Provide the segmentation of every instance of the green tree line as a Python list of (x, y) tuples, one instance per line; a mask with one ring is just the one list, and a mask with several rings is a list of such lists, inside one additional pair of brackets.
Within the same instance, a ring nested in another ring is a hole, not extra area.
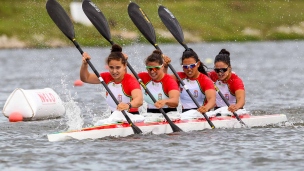
[[(193, 42), (236, 41), (253, 41), (276, 40), (287, 40), (304, 39), (304, 17), (303, 13), (304, 1), (300, 0), (277, 0), (273, 1), (263, 0), (165, 0), (151, 0), (147, 1), (139, 0), (134, 0), (146, 13), (155, 28), (157, 39), (159, 43), (177, 43), (163, 24), (158, 16), (157, 10), (159, 5), (163, 5), (169, 9), (176, 17), (184, 31), (185, 38), (188, 43)], [(14, 38), (25, 43), (26, 47), (37, 48), (72, 45), (52, 21), (48, 15), (45, 6), (47, 0), (11, 0), (9, 1), (1, 2), (0, 11), (0, 37)], [(130, 0), (92, 0), (102, 11), (109, 22), (113, 40), (118, 43), (123, 44), (128, 44), (134, 42), (147, 42), (134, 25), (128, 15), (127, 8)], [(77, 40), (82, 46), (108, 46), (108, 43), (93, 26), (86, 26), (76, 22), (74, 26)], [(70, 4), (73, 0), (57, 0), (70, 15)]]

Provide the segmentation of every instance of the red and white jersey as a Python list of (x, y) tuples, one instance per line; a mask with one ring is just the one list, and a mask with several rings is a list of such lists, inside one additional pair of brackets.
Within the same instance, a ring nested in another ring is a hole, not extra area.
[[(138, 74), (138, 75), (143, 82), (156, 100), (156, 101), (166, 99), (170, 98), (169, 97), (169, 91), (174, 90), (179, 90), (177, 82), (170, 76), (167, 74), (165, 74), (163, 78), (159, 81), (153, 81), (147, 72), (142, 72)], [(144, 92), (144, 99), (148, 104), (148, 108), (151, 109), (156, 109), (156, 107), (154, 105), (154, 103), (148, 94)], [(168, 108), (168, 106), (166, 105), (162, 108)]]
[[(234, 72), (231, 73), (231, 77), (226, 81), (222, 81), (218, 80), (218, 77), (215, 71), (212, 71), (208, 73), (212, 81), (214, 81), (216, 86), (218, 87), (220, 91), (227, 100), (228, 100), (229, 104), (236, 104), (236, 99), (235, 92), (238, 90), (245, 90), (243, 82)], [(218, 107), (222, 107), (227, 106), (218, 93), (217, 92), (216, 101), (216, 106)]]
[[(187, 75), (183, 72), (176, 72), (183, 81), (193, 96), (201, 106), (208, 103), (205, 95), (205, 91), (211, 89), (215, 90), (214, 85), (211, 79), (205, 75), (201, 73), (200, 73), (198, 78), (194, 79), (187, 78)], [(184, 109), (186, 109), (197, 108), (197, 107), (187, 92), (183, 87), (181, 83), (180, 85), (180, 88), (181, 92), (180, 97), (183, 108)]]
[[(109, 72), (103, 72), (105, 73), (100, 73), (100, 75), (108, 86), (111, 91), (114, 95), (118, 102), (128, 103), (132, 101), (132, 99), (131, 92), (135, 89), (141, 89), (140, 85), (136, 79), (129, 74), (126, 73), (122, 81), (118, 83), (115, 83), (113, 78), (112, 77)], [(109, 106), (111, 110), (111, 111), (115, 111), (117, 107), (116, 103), (114, 101), (107, 91), (106, 96), (106, 101)], [(138, 110), (138, 108), (132, 108), (127, 112), (137, 112)]]

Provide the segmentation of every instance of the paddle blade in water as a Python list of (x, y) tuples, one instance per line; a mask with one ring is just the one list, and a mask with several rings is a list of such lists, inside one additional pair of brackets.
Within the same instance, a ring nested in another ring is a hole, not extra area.
[(95, 27), (106, 40), (113, 44), (112, 39), (111, 41), (111, 36), (108, 22), (104, 15), (101, 11), (94, 3), (89, 0), (84, 0), (82, 4), (83, 11)]
[(171, 33), (175, 38), (177, 41), (183, 45), (184, 45), (184, 37), (182, 29), (178, 21), (174, 16), (168, 9), (163, 6), (159, 6), (158, 11), (159, 16), (164, 24)]
[(151, 44), (155, 45), (156, 43), (156, 37), (155, 33), (154, 28), (150, 21), (144, 12), (136, 3), (132, 2), (128, 5), (128, 12), (129, 16), (133, 22), (140, 31)]
[(61, 5), (55, 0), (48, 0), (46, 4), (46, 8), (49, 15), (58, 27), (72, 42), (75, 37), (74, 29), (73, 24), (71, 20)]

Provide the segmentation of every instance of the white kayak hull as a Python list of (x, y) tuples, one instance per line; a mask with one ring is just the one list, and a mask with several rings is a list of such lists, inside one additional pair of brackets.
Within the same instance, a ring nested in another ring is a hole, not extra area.
[[(83, 140), (84, 139), (95, 139), (107, 137), (111, 136), (114, 137), (125, 137), (134, 134), (132, 128), (126, 123), (122, 124), (115, 124), (107, 125), (85, 128), (81, 130), (64, 132), (55, 133), (47, 135), (49, 141), (53, 142), (56, 141), (63, 141), (71, 139)], [(275, 114), (271, 115), (256, 116), (248, 115), (241, 117), (242, 121), (249, 127), (258, 127), (283, 123), (287, 121), (286, 115), (282, 114)], [(172, 130), (169, 124), (165, 122), (160, 122), (146, 123), (143, 122), (135, 124), (142, 130), (143, 134), (151, 133), (154, 134), (165, 134), (172, 133)], [(189, 120), (179, 120), (174, 123), (179, 127), (185, 132), (202, 130), (207, 129), (212, 129), (208, 123), (205, 119), (193, 119)], [(225, 117), (214, 117), (210, 119), (216, 128), (242, 128), (241, 124), (233, 117), (223, 116)]]

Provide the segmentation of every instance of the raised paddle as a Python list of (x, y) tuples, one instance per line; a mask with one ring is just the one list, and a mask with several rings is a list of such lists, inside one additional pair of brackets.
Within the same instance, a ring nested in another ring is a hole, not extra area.
[[(171, 33), (180, 44), (186, 49), (188, 49), (187, 45), (184, 42), (184, 37), (182, 29), (179, 23), (172, 13), (165, 7), (161, 5), (160, 7), (159, 5), (158, 12), (159, 16), (164, 24)], [(229, 102), (227, 100), (223, 95), (216, 85), (214, 83), (215, 88), (217, 92), (226, 104), (228, 106), (230, 106)], [(247, 127), (247, 126), (239, 117), (234, 111), (233, 114), (242, 125)]]
[[(155, 33), (154, 28), (150, 21), (144, 12), (136, 3), (132, 2), (131, 2), (128, 7), (128, 13), (131, 19), (136, 26), (144, 36), (155, 48), (160, 50), (156, 42), (156, 37)], [(168, 64), (169, 68), (171, 69), (175, 76), (185, 89), (189, 95), (196, 105), (198, 107), (200, 107), (199, 103), (197, 101), (193, 96), (189, 89), (188, 88), (181, 79), (174, 69), (171, 64)], [(203, 113), (203, 115), (208, 122), (210, 126), (212, 129), (216, 127), (214, 125), (205, 113)]]
[[(46, 4), (46, 8), (49, 15), (58, 27), (74, 44), (82, 55), (84, 53), (83, 52), (81, 48), (77, 42), (75, 38), (74, 27), (72, 23), (72, 22), (67, 14), (64, 10), (62, 6), (55, 0), (48, 0)], [(119, 103), (109, 88), (90, 61), (90, 60), (86, 59), (87, 62), (96, 75), (100, 81), (112, 98), (117, 105), (119, 104)], [(134, 134), (141, 134), (142, 132), (131, 120), (127, 114), (123, 110), (122, 112), (123, 114), (130, 125), (132, 127)]]
[[(111, 38), (111, 36), (109, 26), (107, 21), (105, 17), (101, 11), (96, 5), (89, 0), (84, 0), (82, 4), (83, 11), (95, 27), (105, 39), (113, 45), (114, 43)], [(155, 104), (156, 100), (152, 94), (146, 87), (145, 85), (139, 77), (138, 75), (129, 63), (128, 61), (127, 64), (128, 67), (141, 85), (144, 89), (145, 91), (150, 97), (153, 101)], [(182, 131), (177, 125), (172, 122), (168, 116), (161, 107), (159, 110), (161, 110), (160, 111), (168, 122), (174, 132), (178, 132)]]

